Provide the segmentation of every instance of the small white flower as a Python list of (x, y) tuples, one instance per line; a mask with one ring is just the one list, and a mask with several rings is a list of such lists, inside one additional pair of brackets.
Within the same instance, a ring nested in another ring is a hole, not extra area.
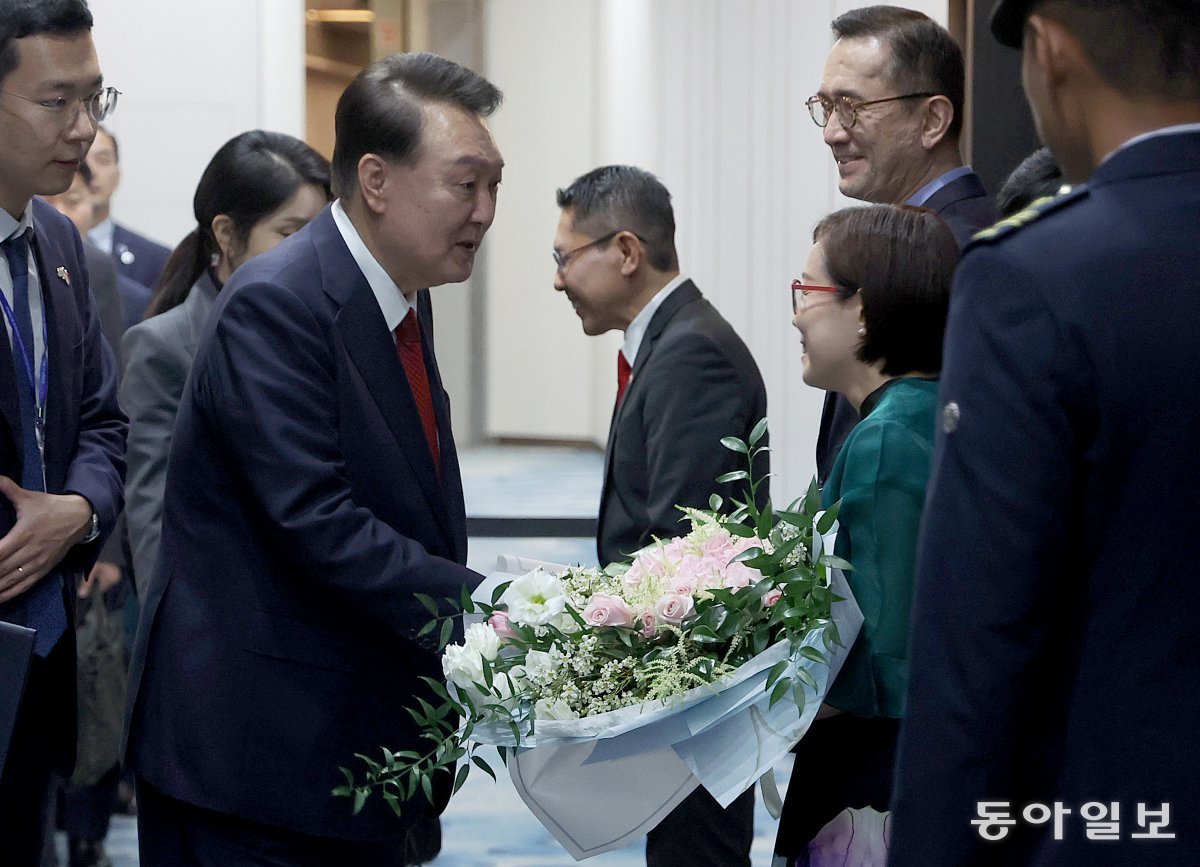
[(541, 699), (536, 702), (534, 710), (536, 717), (545, 720), (571, 720), (578, 719), (578, 715), (564, 699)]
[(462, 688), (480, 688), (484, 680), (482, 655), (476, 650), (460, 645), (450, 645), (445, 650), (442, 657), (442, 667), (446, 678), (456, 685)]
[(523, 689), (525, 678), (525, 668), (518, 665), (505, 672), (494, 672), (492, 695), (502, 703), (507, 702)]
[(476, 652), (489, 661), (495, 660), (499, 652), (501, 641), (500, 637), (492, 627), (486, 623), (474, 623), (467, 628), (465, 635), (465, 647)]
[(559, 667), (559, 661), (550, 653), (533, 649), (529, 649), (526, 654), (525, 663), (525, 673), (531, 682), (544, 684), (552, 681)]
[(507, 607), (509, 619), (518, 623), (537, 626), (555, 621), (564, 611), (567, 599), (562, 582), (556, 575), (537, 569), (514, 580), (498, 600)]

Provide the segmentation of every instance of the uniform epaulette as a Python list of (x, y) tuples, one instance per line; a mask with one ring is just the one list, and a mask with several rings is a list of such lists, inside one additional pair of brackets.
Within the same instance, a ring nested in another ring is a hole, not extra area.
[(1022, 210), (997, 222), (991, 226), (976, 233), (970, 240), (970, 244), (992, 241), (1004, 237), (1046, 215), (1059, 210), (1068, 205), (1085, 197), (1088, 193), (1087, 185), (1081, 184), (1059, 194), (1043, 197), (1035, 200)]

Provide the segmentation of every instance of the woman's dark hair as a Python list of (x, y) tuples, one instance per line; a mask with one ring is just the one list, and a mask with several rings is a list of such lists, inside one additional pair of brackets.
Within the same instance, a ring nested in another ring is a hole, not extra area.
[(193, 201), (193, 210), (198, 225), (173, 251), (159, 280), (145, 318), (164, 312), (182, 303), (192, 286), (220, 251), (212, 226), (215, 216), (226, 215), (232, 219), (236, 242), (244, 244), (255, 225), (282, 205), (305, 184), (321, 186), (329, 198), (330, 192), (330, 168), (327, 160), (304, 142), (283, 133), (254, 130), (236, 136), (218, 150), (202, 174)]
[(814, 230), (813, 241), (820, 243), (826, 270), (841, 299), (847, 300), (860, 292), (866, 333), (855, 355), (868, 365), (882, 360), (882, 373), (890, 377), (916, 372), (940, 373), (942, 365), (942, 346), (954, 270), (961, 254), (950, 229), (935, 212), (906, 205), (882, 205), (842, 209), (825, 217)]

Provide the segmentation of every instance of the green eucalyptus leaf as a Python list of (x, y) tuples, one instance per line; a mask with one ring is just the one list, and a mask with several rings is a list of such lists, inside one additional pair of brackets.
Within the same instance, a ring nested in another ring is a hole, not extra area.
[(720, 439), (721, 445), (730, 450), (744, 454), (747, 454), (749, 450), (747, 444), (736, 437), (728, 436)]
[(810, 646), (803, 646), (800, 651), (801, 656), (814, 662), (824, 664), (828, 664), (827, 658), (821, 652)]
[(470, 768), (470, 764), (463, 764), (459, 768), (454, 781), (451, 794), (457, 793), (469, 775)]
[(770, 695), (769, 706), (772, 707), (786, 695), (791, 685), (791, 681), (787, 679), (782, 679), (777, 681), (771, 691)]
[(361, 811), (369, 795), (370, 790), (366, 788), (360, 788), (355, 790), (352, 811), (353, 815), (358, 815)]
[(719, 484), (723, 484), (735, 481), (748, 479), (749, 475), (747, 471), (743, 470), (735, 470), (723, 474), (717, 477), (715, 481)]
[(452, 636), (454, 624), (453, 620), (449, 619), (444, 621), (439, 638), (439, 643), (438, 647), (439, 651), (445, 648), (450, 642)]
[(748, 442), (751, 446), (756, 445), (758, 442), (768, 430), (768, 419), (765, 417), (756, 423), (749, 436)]
[(712, 511), (716, 512), (720, 510), (723, 504), (723, 498), (714, 492), (709, 499), (709, 506)]
[(434, 618), (438, 618), (440, 615), (439, 607), (432, 597), (423, 593), (417, 592), (413, 594), (414, 598), (424, 606)]

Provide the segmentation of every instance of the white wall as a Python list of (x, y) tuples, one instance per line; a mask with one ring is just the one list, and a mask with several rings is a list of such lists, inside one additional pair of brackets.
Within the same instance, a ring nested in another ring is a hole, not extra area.
[[(613, 357), (620, 337), (586, 338), (567, 302), (552, 292), (549, 250), (557, 215), (552, 190), (597, 165), (630, 161), (656, 173), (673, 193), (681, 265), (747, 341), (767, 382), (779, 497), (801, 492), (814, 471), (813, 455), (822, 395), (802, 384), (798, 339), (790, 324), (790, 280), (800, 274), (813, 226), (823, 214), (850, 203), (838, 194), (833, 161), (803, 103), (817, 88), (831, 39), (831, 18), (863, 3), (835, 0), (489, 0), (487, 24), (487, 75), (506, 92), (506, 102), (492, 124), (508, 165), (498, 219), (487, 242), (489, 410), (487, 417), (490, 435), (577, 438), (603, 443), (615, 390)], [(910, 0), (909, 4), (946, 23), (947, 0)]]
[(163, 3), (140, 0), (90, 0), (95, 23), (93, 33), (106, 82), (123, 91), (118, 108), (108, 124), (119, 139), (123, 179), (112, 209), (117, 219), (172, 247), (194, 227), (191, 200), (201, 172), (219, 146), (238, 133), (260, 126), (300, 136), (304, 135), (304, 0), (172, 0)]

